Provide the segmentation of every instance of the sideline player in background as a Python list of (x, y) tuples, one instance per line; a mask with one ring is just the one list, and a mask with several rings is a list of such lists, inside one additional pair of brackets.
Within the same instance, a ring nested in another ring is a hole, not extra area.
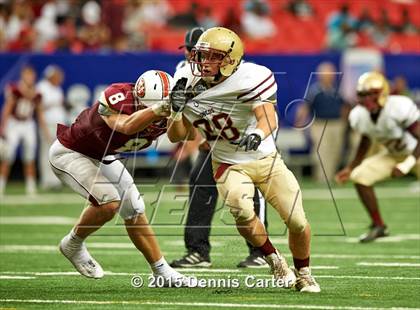
[[(64, 105), (64, 94), (61, 86), (64, 79), (64, 73), (61, 68), (55, 65), (50, 65), (45, 68), (43, 75), (43, 79), (37, 84), (37, 91), (42, 95), (41, 103), (41, 107), (45, 116), (46, 123), (50, 136), (55, 138), (57, 123), (67, 124), (67, 117)], [(52, 142), (42, 135), (40, 135), (40, 154), (38, 159), (40, 176), (40, 184), (42, 189), (56, 189), (62, 186), (61, 182), (55, 175), (52, 170), (48, 160), (48, 152)]]
[(23, 142), (23, 149), (22, 158), (24, 170), (26, 194), (31, 195), (36, 194), (36, 171), (35, 164), (37, 137), (37, 124), (34, 118), (34, 112), (35, 112), (38, 123), (44, 137), (48, 142), (52, 140), (45, 122), (44, 115), (40, 104), (42, 97), (35, 89), (36, 73), (32, 66), (25, 65), (20, 72), (20, 80), (15, 84), (11, 84), (7, 86), (5, 94), (5, 102), (3, 107), (0, 125), (0, 137), (4, 137), (6, 141), (6, 154), (2, 155), (2, 162), (0, 168), (0, 196), (4, 194), (5, 189), (11, 166), (16, 158), (16, 153), (20, 143)]
[[(367, 211), (372, 221), (369, 231), (360, 237), (360, 242), (369, 242), (388, 235), (387, 227), (384, 222), (380, 213), (377, 199), (373, 187), (377, 182), (393, 177), (400, 177), (407, 174), (415, 167), (420, 155), (420, 126), (419, 122), (420, 112), (414, 102), (409, 97), (398, 95), (389, 95), (389, 84), (382, 74), (375, 72), (368, 72), (359, 77), (357, 88), (359, 103), (350, 113), (349, 120), (351, 127), (362, 135), (355, 157), (350, 164), (336, 175), (336, 181), (341, 184), (350, 179), (354, 183), (360, 199)], [(380, 152), (366, 158), (367, 152), (373, 143), (380, 143)], [(420, 171), (416, 171), (417, 176), (420, 176)]]
[[(190, 153), (199, 149), (199, 153), (191, 171), (189, 181), (189, 206), (184, 234), (184, 240), (187, 251), (186, 255), (177, 260), (173, 260), (170, 265), (177, 268), (184, 267), (211, 267), (210, 253), (211, 247), (209, 239), (210, 237), (211, 224), (217, 203), (218, 194), (212, 171), (210, 151), (210, 146), (206, 140), (201, 138), (197, 135), (197, 139), (190, 141), (185, 141), (181, 151)], [(185, 38), (185, 44), (179, 48), (185, 48), (185, 54), (186, 60), (181, 61), (177, 66), (177, 70), (175, 74), (175, 80), (178, 74), (182, 74), (183, 70), (190, 70), (190, 66), (188, 62), (191, 52), (204, 29), (196, 27), (187, 32)], [(237, 267), (252, 268), (262, 268), (268, 266), (263, 255), (259, 249), (254, 247), (247, 241), (247, 245), (249, 249), (249, 255), (243, 260), (238, 263)], [(267, 222), (265, 201), (256, 189), (254, 197), (254, 209), (257, 215), (267, 228)]]
[(94, 260), (87, 250), (84, 241), (87, 237), (113, 218), (117, 212), (124, 221), (128, 235), (133, 243), (143, 254), (150, 265), (154, 276), (164, 277), (167, 286), (181, 280), (184, 285), (189, 285), (188, 279), (170, 267), (164, 259), (153, 231), (146, 218), (144, 202), (130, 174), (119, 160), (110, 161), (106, 164), (101, 162), (105, 156), (126, 152), (136, 151), (145, 148), (166, 131), (166, 117), (169, 113), (168, 97), (172, 84), (172, 77), (165, 72), (152, 70), (142, 74), (135, 84), (129, 83), (115, 83), (106, 88), (92, 107), (81, 112), (71, 127), (58, 124), (57, 138), (50, 150), (50, 162), (55, 173), (61, 180), (75, 191), (90, 201), (90, 205), (84, 210), (79, 220), (70, 233), (61, 240), (59, 248), (62, 253), (83, 276), (94, 278), (102, 278), (104, 274), (102, 267)]
[[(171, 103), (172, 111), (169, 123), (168, 136), (172, 142), (195, 138), (195, 126), (211, 145), (214, 175), (219, 193), (223, 198), (235, 220), (237, 228), (241, 235), (264, 254), (276, 280), (282, 280), (286, 287), (295, 286), (297, 290), (304, 292), (320, 292), (320, 287), (311, 274), (309, 266), (310, 246), (310, 228), (303, 209), (301, 193), (298, 182), (282, 161), (276, 148), (274, 136), (277, 128), (276, 97), (277, 86), (273, 74), (268, 68), (251, 63), (240, 63), (243, 56), (243, 45), (241, 39), (229, 29), (218, 27), (209, 29), (201, 35), (192, 52), (190, 70), (186, 70), (176, 83), (171, 94)], [(254, 185), (258, 187), (266, 199), (279, 213), (289, 230), (289, 246), (293, 256), (295, 272), (290, 269), (285, 259), (272, 244), (263, 224), (254, 212), (252, 199), (255, 189)]]

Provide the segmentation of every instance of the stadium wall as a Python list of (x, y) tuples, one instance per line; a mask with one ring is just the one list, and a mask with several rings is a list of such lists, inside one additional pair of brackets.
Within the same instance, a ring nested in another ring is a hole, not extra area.
[[(135, 81), (142, 72), (151, 69), (160, 69), (173, 74), (176, 64), (182, 59), (182, 55), (155, 53), (123, 54), (84, 54), (80, 55), (68, 54), (0, 54), (0, 105), (3, 105), (3, 99), (4, 85), (18, 78), (20, 67), (26, 63), (33, 65), (40, 76), (46, 66), (50, 64), (56, 64), (62, 67), (66, 75), (63, 87), (67, 95), (75, 84), (84, 85), (88, 91), (87, 104), (91, 104), (97, 92), (106, 85), (113, 82), (120, 82)], [(246, 60), (258, 63), (267, 66), (275, 73), (278, 84), (278, 98), (280, 119), (284, 119), (284, 112), (287, 105), (294, 100), (303, 97), (311, 74), (321, 61), (331, 61), (339, 67), (341, 59), (341, 54), (326, 54), (296, 55), (269, 55), (247, 56)], [(393, 55), (389, 54), (384, 56), (385, 71), (388, 78), (392, 78), (403, 73), (406, 78), (411, 89), (420, 89), (420, 55), (416, 54)]]

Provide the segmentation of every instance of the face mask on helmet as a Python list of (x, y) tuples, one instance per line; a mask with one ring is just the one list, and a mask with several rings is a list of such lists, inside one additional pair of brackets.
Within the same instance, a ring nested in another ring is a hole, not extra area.
[(172, 76), (165, 72), (157, 70), (149, 70), (142, 74), (137, 80), (135, 84), (133, 92), (136, 100), (139, 105), (146, 107), (150, 107), (155, 104), (159, 103), (164, 102), (169, 104), (169, 95), (170, 91), (174, 85)]
[(358, 91), (357, 94), (358, 99), (358, 103), (366, 108), (369, 112), (374, 112), (378, 111), (381, 107), (378, 102), (378, 101), (381, 91), (380, 89), (372, 89), (368, 91)]
[(216, 82), (223, 77), (228, 77), (234, 73), (240, 64), (244, 51), (243, 44), (240, 38), (232, 31), (226, 28), (220, 27), (215, 27), (207, 30), (201, 35), (191, 52), (189, 60), (191, 66), (191, 70), (194, 76), (202, 77), (206, 82)]
[(227, 52), (209, 48), (202, 48), (198, 47), (192, 49), (191, 54), (189, 61), (191, 65), (191, 70), (195, 76), (206, 77), (210, 77), (215, 76), (219, 74), (221, 68), (227, 65), (232, 65), (234, 62), (229, 56)]

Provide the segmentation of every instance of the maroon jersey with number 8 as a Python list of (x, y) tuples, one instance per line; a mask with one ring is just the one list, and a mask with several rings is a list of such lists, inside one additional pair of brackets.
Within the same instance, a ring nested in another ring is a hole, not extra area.
[(34, 95), (32, 98), (28, 98), (19, 88), (18, 84), (10, 84), (6, 90), (6, 96), (13, 96), (13, 102), (12, 115), (15, 119), (23, 121), (33, 119), (34, 111), (36, 107), (41, 101), (41, 95), (34, 91)]
[(104, 90), (94, 105), (81, 112), (73, 124), (69, 127), (59, 124), (57, 130), (57, 138), (64, 146), (78, 152), (95, 159), (101, 160), (104, 156), (124, 152), (131, 152), (146, 148), (156, 139), (161, 135), (166, 132), (166, 119), (154, 122), (142, 131), (132, 135), (126, 135), (109, 128), (100, 115), (109, 115), (113, 113), (119, 113), (129, 115), (145, 107), (134, 98), (133, 93), (134, 84), (130, 83), (117, 83), (111, 85)]

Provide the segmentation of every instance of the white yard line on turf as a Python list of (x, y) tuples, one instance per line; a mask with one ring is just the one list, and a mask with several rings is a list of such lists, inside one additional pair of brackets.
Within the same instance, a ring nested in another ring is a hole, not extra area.
[(332, 253), (330, 254), (311, 254), (311, 258), (323, 258), (344, 259), (358, 259), (362, 258), (377, 259), (407, 259), (418, 260), (420, 259), (420, 255), (407, 255), (389, 254), (391, 255), (383, 254), (336, 254)]
[(15, 225), (19, 224), (28, 225), (73, 225), (77, 220), (77, 218), (66, 217), (60, 216), (4, 216), (0, 218), (0, 225)]
[(4, 275), (0, 275), (0, 279), (17, 279), (21, 280), (19, 279), (25, 280), (32, 279), (36, 279), (36, 277), (26, 276), (20, 276)]
[(360, 262), (356, 264), (359, 266), (371, 266), (390, 267), (420, 267), (420, 263), (409, 263), (391, 262)]
[(337, 310), (381, 310), (385, 309), (400, 310), (417, 310), (420, 308), (393, 307), (389, 308), (385, 308), (350, 306), (340, 306), (318, 305), (274, 304), (227, 303), (192, 302), (165, 302), (143, 301), (113, 301), (65, 300), (54, 300), (32, 299), (0, 299), (0, 302), (17, 303), (53, 304), (78, 304), (101, 305), (147, 305), (162, 306), (203, 307), (226, 308), (257, 308), (261, 309), (265, 308), (276, 309), (314, 309)]
[[(419, 281), (420, 277), (410, 277), (394, 276), (390, 277), (380, 276), (368, 276), (346, 275), (316, 275), (316, 278), (346, 279), (363, 280), (390, 280), (413, 281)], [(25, 272), (7, 271), (3, 271), (5, 272), (0, 272), (0, 274), (11, 276), (18, 276), (22, 275), (35, 276), (80, 276), (79, 272)], [(129, 276), (131, 277), (135, 275), (148, 277), (151, 273), (131, 273), (117, 272), (105, 271), (105, 275), (110, 276)], [(226, 276), (226, 274), (205, 273), (205, 271), (200, 271), (198, 268), (197, 270), (191, 271), (190, 275), (196, 275), (200, 277), (212, 277), (216, 276), (221, 277)], [(255, 274), (254, 273), (251, 275), (258, 277), (264, 278), (268, 278), (273, 277), (267, 273)], [(240, 277), (246, 277), (250, 274), (246, 273), (242, 274), (238, 273), (235, 273), (235, 276)], [(184, 271), (184, 269), (178, 269)]]
[[(8, 205), (14, 205), (55, 204), (66, 204), (83, 203), (86, 201), (77, 195), (72, 193), (58, 193), (56, 194), (50, 193), (39, 194), (29, 199), (26, 195), (5, 195), (2, 199), (2, 203)], [(378, 196), (382, 199), (414, 198), (418, 197), (419, 192), (411, 191), (405, 187), (395, 187), (389, 188), (383, 187), (381, 188), (375, 189)], [(187, 193), (178, 193), (174, 191), (169, 191), (160, 196), (159, 198), (160, 192), (152, 193), (148, 192), (144, 194), (144, 198), (147, 204), (158, 199), (163, 202), (170, 202), (174, 203), (175, 196), (183, 195), (187, 201), (188, 195)], [(331, 200), (331, 192), (326, 188), (320, 188), (316, 189), (303, 189), (303, 199), (314, 200)], [(334, 188), (332, 191), (335, 199), (347, 200), (350, 199), (357, 199), (356, 191), (352, 188)], [(180, 205), (186, 201), (180, 200), (176, 200)]]
[(220, 273), (239, 273), (243, 270), (237, 269), (222, 269), (204, 268), (182, 268), (182, 271), (189, 272), (201, 272)]
[[(382, 238), (379, 238), (374, 241), (377, 243), (398, 243), (402, 241), (415, 241), (420, 240), (420, 234), (398, 234), (400, 235), (395, 235)], [(347, 238), (346, 237), (345, 242), (350, 243), (358, 243), (360, 242), (359, 238)]]

